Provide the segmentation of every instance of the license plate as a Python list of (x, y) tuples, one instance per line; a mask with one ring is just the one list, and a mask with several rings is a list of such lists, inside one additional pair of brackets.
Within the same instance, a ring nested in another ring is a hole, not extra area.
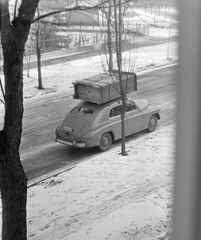
[(63, 129), (68, 132), (72, 132), (73, 131), (72, 128), (64, 126)]

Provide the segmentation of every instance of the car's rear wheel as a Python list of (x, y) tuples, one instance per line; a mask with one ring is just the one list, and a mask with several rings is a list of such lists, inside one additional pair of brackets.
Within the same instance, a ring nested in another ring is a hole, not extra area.
[(149, 121), (147, 130), (148, 132), (152, 132), (155, 131), (156, 127), (157, 128), (158, 123), (158, 119), (156, 115), (155, 115), (151, 116), (151, 117)]
[(103, 134), (100, 140), (100, 142), (99, 149), (103, 152), (108, 150), (112, 144), (112, 137), (110, 133), (107, 133)]

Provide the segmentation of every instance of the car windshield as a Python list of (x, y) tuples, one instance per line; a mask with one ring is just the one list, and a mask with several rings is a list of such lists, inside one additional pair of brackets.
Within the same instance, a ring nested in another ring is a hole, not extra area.
[(72, 113), (80, 115), (92, 115), (93, 114), (93, 110), (86, 107), (76, 107), (70, 112)]

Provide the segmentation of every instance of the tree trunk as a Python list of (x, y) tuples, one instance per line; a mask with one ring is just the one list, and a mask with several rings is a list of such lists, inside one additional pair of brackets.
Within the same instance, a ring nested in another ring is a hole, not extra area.
[(37, 50), (36, 48), (37, 52), (37, 59), (38, 75), (38, 89), (41, 89), (39, 90), (43, 89), (42, 83), (42, 79), (41, 66), (41, 52), (39, 40), (38, 34), (39, 36), (39, 31), (37, 31)]
[(30, 25), (34, 15), (38, 1), (23, 0), (17, 17), (10, 23), (9, 11), (8, 6), (8, 1), (0, 1), (1, 27), (1, 41), (3, 52), (3, 67), (5, 79), (5, 113), (4, 126), (2, 131), (0, 131), (0, 184), (2, 203), (2, 240), (26, 240), (27, 238), (26, 216), (27, 190), (27, 179), (20, 160), (19, 148), (21, 141), (23, 110), (23, 59), (25, 43), (26, 43), (30, 29)]
[(117, 64), (118, 64), (119, 79), (121, 95), (122, 103), (121, 119), (122, 127), (122, 132), (121, 151), (121, 155), (123, 156), (127, 155), (126, 151), (125, 134), (125, 113), (126, 105), (125, 94), (125, 90), (123, 86), (122, 73), (122, 9), (121, 0), (119, 0), (119, 35), (118, 48), (118, 52), (119, 56), (118, 59), (119, 59)]
[[(41, 53), (40, 38), (40, 23), (38, 20), (36, 34), (37, 47), (36, 45), (37, 59), (38, 75), (38, 89), (41, 89), (39, 90), (43, 89), (42, 82), (41, 64)], [(40, 17), (39, 7), (38, 10), (38, 17)]]
[[(125, 96), (125, 90), (123, 86), (122, 77), (122, 50), (121, 46), (122, 42), (122, 19), (121, 13), (122, 15), (121, 8), (121, 0), (118, 1), (118, 11), (117, 10), (116, 0), (113, 0), (115, 8), (114, 9), (115, 26), (116, 44), (116, 54), (118, 73), (118, 77), (120, 88), (120, 93), (122, 102), (121, 117), (121, 155), (123, 156), (127, 155), (126, 151), (125, 138), (125, 107), (126, 103)], [(117, 15), (117, 11), (119, 14), (120, 15)]]
[[(0, 182), (3, 212), (2, 213), (3, 226), (2, 231), (2, 240), (21, 240), (26, 239), (26, 207), (27, 185), (27, 179), (20, 161), (19, 149), (21, 138), (22, 127), (23, 107), (22, 77), (23, 50), (17, 49), (16, 43), (12, 41), (12, 44), (7, 44), (2, 40), (4, 60), (5, 90), (5, 120), (4, 127), (0, 134)], [(10, 40), (13, 39), (11, 35)]]
[(125, 108), (126, 110), (125, 104), (126, 106), (125, 99), (125, 95), (124, 97), (122, 96), (121, 95), (122, 101), (121, 117), (121, 137), (122, 135), (121, 142), (121, 154), (122, 156), (126, 156), (127, 154), (126, 149), (126, 145), (125, 130)]
[(109, 0), (109, 6), (108, 13), (107, 22), (108, 38), (107, 45), (108, 43), (108, 49), (109, 61), (108, 65), (109, 69), (109, 71), (112, 71), (113, 69), (113, 61), (112, 46), (112, 39), (111, 24), (112, 11), (110, 10), (112, 10), (111, 7), (112, 9), (111, 4), (111, 0)]
[[(2, 208), (2, 240), (26, 240), (27, 231), (26, 222), (26, 215), (27, 193), (27, 179), (20, 161), (20, 157), (18, 152), (18, 148), (15, 142), (9, 140), (11, 136), (7, 136), (4, 130), (0, 132), (0, 171), (1, 179), (0, 184), (1, 188)], [(16, 135), (14, 133), (10, 135)]]
[(19, 148), (21, 140), (23, 109), (23, 84), (22, 80), (23, 68), (23, 56), (24, 50), (19, 42), (19, 39), (13, 37), (17, 32), (10, 28), (6, 35), (2, 35), (2, 42), (4, 61), (5, 89), (5, 118), (4, 127), (0, 134), (0, 182), (3, 212), (2, 213), (3, 226), (2, 231), (2, 240), (21, 240), (26, 239), (26, 208), (27, 186), (27, 179), (20, 161)]

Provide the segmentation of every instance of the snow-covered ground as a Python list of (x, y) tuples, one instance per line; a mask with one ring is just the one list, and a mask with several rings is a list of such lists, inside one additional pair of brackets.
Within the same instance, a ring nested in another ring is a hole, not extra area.
[[(127, 142), (128, 156), (120, 156), (120, 146), (111, 148), (109, 151), (95, 155), (89, 159), (85, 159), (75, 167), (47, 179), (28, 189), (28, 203), (27, 207), (28, 235), (28, 240), (57, 240), (128, 240), (132, 239), (141, 240), (154, 240), (163, 239), (168, 232), (171, 220), (172, 202), (172, 186), (174, 167), (174, 141), (175, 125), (170, 125), (164, 128), (158, 128), (155, 132), (148, 134), (140, 134)], [(72, 82), (103, 72), (102, 65), (104, 60), (98, 56), (45, 67), (42, 68), (44, 90), (40, 91), (37, 88), (37, 69), (32, 69), (29, 73), (30, 77), (26, 77), (27, 71), (24, 71), (24, 98), (34, 101), (49, 94), (61, 93), (72, 91)], [(177, 45), (175, 41), (169, 44), (169, 59), (167, 59), (168, 43), (155, 46), (137, 49), (137, 56), (135, 64), (135, 72), (174, 62), (177, 60)], [(2, 112), (4, 105), (0, 104)]]
[(148, 240), (154, 240), (163, 239), (168, 232), (171, 221), (172, 203), (172, 186), (174, 167), (174, 124), (160, 129), (150, 134), (142, 134), (134, 139), (127, 141), (127, 146), (128, 156), (120, 156), (120, 146), (113, 148), (106, 152), (98, 154), (89, 159), (85, 159), (75, 167), (41, 182), (37, 185), (28, 189), (28, 239), (33, 240), (53, 240), (57, 239), (62, 240), (127, 240), (131, 239)]

